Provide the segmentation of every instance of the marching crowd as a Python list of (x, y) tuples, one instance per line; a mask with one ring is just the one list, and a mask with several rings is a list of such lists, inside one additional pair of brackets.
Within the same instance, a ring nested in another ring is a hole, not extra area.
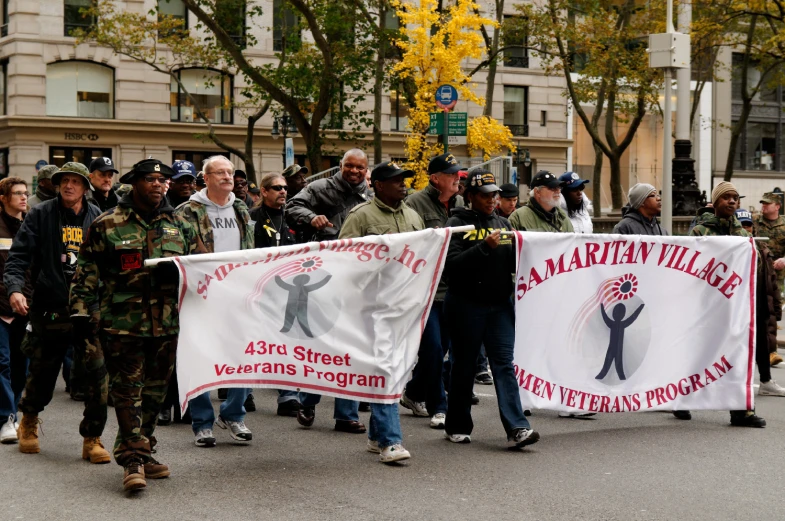
[[(17, 443), (21, 453), (40, 453), (39, 417), (52, 398), (60, 373), (72, 398), (85, 402), (79, 431), (83, 439), (82, 458), (93, 463), (108, 463), (112, 457), (124, 468), (123, 488), (130, 491), (146, 487), (146, 480), (169, 477), (170, 467), (156, 460), (156, 427), (174, 421), (191, 423), (197, 447), (215, 446), (214, 426), (226, 431), (233, 440), (250, 443), (254, 436), (245, 423), (245, 414), (256, 409), (250, 388), (219, 389), (220, 406), (217, 417), (208, 392), (190, 400), (186, 415), (180, 416), (176, 377), (173, 373), (179, 330), (177, 307), (178, 271), (172, 261), (145, 268), (146, 259), (277, 246), (471, 224), (479, 233), (454, 234), (449, 245), (444, 272), (424, 328), (416, 365), (399, 404), (417, 416), (425, 417), (453, 443), (470, 443), (473, 429), (471, 407), (479, 402), (473, 384), (495, 385), (501, 422), (509, 445), (519, 449), (540, 440), (523, 410), (513, 367), (515, 321), (512, 300), (515, 251), (512, 230), (592, 234), (592, 205), (583, 192), (587, 182), (571, 171), (559, 176), (543, 170), (531, 179), (529, 200), (520, 204), (518, 185), (497, 183), (491, 171), (464, 169), (450, 153), (432, 158), (428, 167), (429, 185), (411, 194), (405, 183), (414, 173), (387, 161), (370, 169), (363, 150), (347, 150), (336, 175), (307, 184), (308, 169), (294, 164), (280, 173), (264, 173), (257, 187), (223, 155), (206, 158), (200, 172), (189, 161), (176, 161), (171, 167), (153, 158), (141, 161), (114, 183), (118, 171), (110, 158), (95, 158), (88, 167), (76, 162), (40, 167), (34, 196), (23, 179), (13, 176), (0, 181), (0, 403), (0, 443)], [(765, 193), (758, 218), (739, 208), (740, 195), (731, 183), (722, 182), (711, 192), (711, 203), (699, 212), (690, 235), (767, 236), (768, 241), (758, 241), (757, 363), (761, 378), (760, 395), (785, 396), (785, 390), (772, 379), (770, 367), (783, 362), (776, 350), (777, 321), (781, 319), (781, 292), (785, 269), (785, 223), (777, 194)], [(336, 431), (368, 435), (366, 448), (386, 464), (407, 459), (397, 404), (367, 404), (336, 398), (333, 413)], [(620, 234), (668, 235), (657, 220), (661, 209), (660, 195), (652, 185), (638, 183), (629, 190), (627, 207), (613, 231)], [(320, 395), (279, 390), (277, 415), (294, 417), (304, 429), (313, 426)], [(114, 407), (119, 429), (110, 454), (101, 439), (107, 419), (107, 404)], [(765, 427), (765, 421), (751, 411), (731, 411), (731, 425)], [(368, 428), (360, 420), (360, 410), (371, 410)], [(675, 418), (690, 420), (690, 411), (673, 411)], [(560, 416), (581, 417), (592, 414), (577, 410)]]

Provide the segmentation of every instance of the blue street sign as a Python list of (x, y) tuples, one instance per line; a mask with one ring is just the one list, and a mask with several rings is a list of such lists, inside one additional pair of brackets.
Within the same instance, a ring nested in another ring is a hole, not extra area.
[(435, 97), (436, 105), (443, 110), (450, 110), (457, 104), (458, 98), (458, 92), (452, 85), (442, 85), (437, 88)]

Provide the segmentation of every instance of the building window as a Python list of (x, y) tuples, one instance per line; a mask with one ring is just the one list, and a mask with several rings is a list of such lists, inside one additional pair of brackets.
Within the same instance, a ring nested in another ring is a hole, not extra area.
[(68, 162), (77, 162), (89, 166), (93, 159), (101, 157), (112, 157), (112, 148), (72, 147), (50, 147), (50, 154), (49, 163), (61, 167)]
[(230, 159), (229, 153), (222, 151), (188, 151), (176, 150), (172, 152), (172, 162), (179, 160), (184, 160), (193, 163), (199, 172), (203, 169), (203, 161), (208, 158), (213, 156), (220, 155)]
[[(778, 124), (748, 121), (740, 136), (735, 155), (735, 168), (740, 170), (777, 171), (782, 170), (783, 166), (779, 160), (777, 145), (778, 141)], [(738, 123), (733, 120), (732, 125)]]
[(394, 90), (391, 90), (389, 95), (390, 103), (390, 127), (391, 131), (406, 131), (409, 121), (409, 106), (406, 97), (399, 87)]
[(246, 44), (246, 0), (223, 0), (216, 1), (213, 10), (213, 15), (215, 19), (240, 48), (245, 48)]
[(188, 94), (182, 90), (175, 79), (171, 79), (170, 99), (171, 121), (187, 122), (191, 123), (200, 119), (194, 107), (194, 101), (211, 122), (228, 124), (232, 123), (232, 77), (221, 72), (205, 69), (185, 69), (176, 72), (181, 82), (187, 90)]
[[(517, 31), (504, 31), (502, 39), (502, 44), (505, 48), (506, 46), (519, 45), (523, 47), (519, 48), (514, 48), (503, 51), (503, 62), (506, 67), (529, 68), (528, 43), (528, 34)], [(511, 21), (521, 18), (505, 14), (504, 18)]]
[(114, 72), (112, 68), (91, 62), (72, 61), (54, 63), (47, 65), (46, 90), (46, 112), (48, 116), (62, 116), (110, 119), (114, 117)]
[(8, 35), (9, 14), (8, 9), (9, 11), (9, 0), (2, 0), (2, 24), (0, 27), (0, 37), (4, 37)]
[(82, 11), (95, 5), (95, 0), (64, 0), (64, 36), (72, 36), (74, 31), (79, 30), (89, 31), (95, 25), (95, 19), (91, 15), (85, 14)]
[(158, 19), (160, 23), (166, 18), (171, 18), (173, 23), (176, 20), (181, 21), (182, 25), (181, 24), (177, 30), (172, 29), (171, 34), (165, 34), (159, 31), (159, 37), (166, 37), (179, 31), (187, 32), (188, 26), (188, 12), (183, 0), (158, 0)]
[(528, 86), (504, 86), (504, 124), (510, 128), (511, 133), (515, 136), (529, 136), (528, 119)]
[[(744, 55), (740, 53), (734, 53), (732, 56), (732, 77), (731, 84), (733, 101), (742, 101), (742, 69), (744, 61)], [(778, 75), (775, 73), (769, 73), (770, 80), (762, 85), (759, 90), (753, 97), (753, 101), (777, 102), (779, 88), (771, 83), (771, 79)], [(761, 80), (761, 73), (757, 62), (749, 61), (747, 68), (747, 87), (749, 93)]]
[(2, 89), (2, 93), (0, 93), (0, 115), (7, 115), (7, 70), (8, 62), (3, 60), (0, 64), (0, 75), (2, 76), (0, 79), (0, 89)]
[(8, 160), (9, 152), (9, 148), (0, 148), (0, 179), (5, 179), (8, 175), (9, 169)]
[(273, 50), (277, 52), (283, 51), (285, 43), (290, 48), (295, 48), (299, 46), (300, 38), (300, 32), (298, 23), (296, 13), (289, 8), (284, 6), (284, 0), (274, 0), (273, 5)]

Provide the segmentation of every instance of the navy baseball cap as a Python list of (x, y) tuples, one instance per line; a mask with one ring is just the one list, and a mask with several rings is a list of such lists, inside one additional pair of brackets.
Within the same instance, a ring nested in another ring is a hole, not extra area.
[(195, 179), (197, 174), (196, 173), (195, 165), (189, 161), (181, 160), (177, 160), (172, 164), (172, 169), (175, 173), (171, 180), (176, 180), (186, 175), (191, 176)]
[(562, 189), (569, 190), (573, 190), (577, 189), (586, 184), (589, 183), (589, 180), (582, 180), (577, 173), (573, 172), (566, 172), (559, 177), (559, 181), (565, 183)]
[(745, 209), (738, 209), (735, 213), (736, 218), (742, 223), (752, 224), (753, 222), (751, 213)]
[(412, 170), (400, 168), (396, 163), (388, 161), (389, 162), (384, 162), (374, 166), (371, 175), (371, 182), (387, 180), (397, 176), (401, 175), (405, 178), (413, 177), (415, 174)]
[(110, 172), (119, 173), (114, 164), (111, 158), (107, 157), (97, 157), (91, 161), (89, 168), (90, 172), (98, 171), (105, 172)]
[(458, 163), (456, 158), (451, 154), (447, 153), (435, 157), (430, 160), (428, 167), (428, 174), (444, 173), (445, 174), (453, 174), (465, 169)]

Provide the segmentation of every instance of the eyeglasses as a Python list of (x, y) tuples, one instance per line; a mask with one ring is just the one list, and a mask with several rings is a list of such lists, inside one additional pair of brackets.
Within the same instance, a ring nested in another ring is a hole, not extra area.
[(29, 192), (25, 191), (15, 191), (10, 193), (12, 194), (10, 195), (29, 197)]
[(289, 188), (285, 185), (273, 185), (269, 187), (271, 189), (279, 192), (282, 191), (287, 191), (288, 189)]
[(248, 182), (246, 181), (235, 181), (235, 185), (239, 187), (243, 187), (248, 185)]
[(162, 185), (166, 184), (167, 179), (163, 176), (147, 175), (142, 178), (147, 184), (153, 184), (157, 182), (158, 183)]
[(181, 179), (173, 180), (173, 183), (184, 184), (195, 184), (197, 180), (190, 178), (179, 178)]

